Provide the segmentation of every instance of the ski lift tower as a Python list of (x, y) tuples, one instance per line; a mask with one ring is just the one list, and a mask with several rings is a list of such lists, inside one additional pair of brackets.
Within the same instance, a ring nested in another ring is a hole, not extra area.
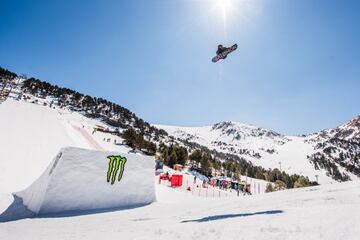
[(281, 161), (279, 161), (279, 167), (280, 173), (282, 170), (281, 165)]

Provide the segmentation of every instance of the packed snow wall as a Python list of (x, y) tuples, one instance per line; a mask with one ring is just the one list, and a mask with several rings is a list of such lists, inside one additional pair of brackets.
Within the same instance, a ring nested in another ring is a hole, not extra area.
[(148, 204), (155, 200), (154, 172), (155, 164), (153, 158), (136, 154), (121, 154), (113, 152), (105, 152), (68, 147), (60, 150), (58, 154), (53, 160), (44, 173), (33, 184), (23, 191), (16, 193), (16, 195), (22, 198), (24, 204), (32, 211), (39, 214), (59, 213), (73, 211), (84, 211), (101, 209), (130, 207)]
[[(0, 193), (8, 193), (20, 191), (26, 188), (38, 178), (45, 170), (53, 157), (58, 153), (59, 149), (65, 146), (82, 147), (80, 148), (96, 149), (93, 143), (82, 134), (87, 129), (79, 128), (77, 130), (77, 126), (86, 125), (94, 125), (100, 123), (95, 120), (86, 118), (76, 112), (72, 113), (66, 110), (53, 109), (48, 106), (44, 106), (31, 103), (8, 99), (0, 105)], [(117, 146), (120, 151), (127, 148)]]

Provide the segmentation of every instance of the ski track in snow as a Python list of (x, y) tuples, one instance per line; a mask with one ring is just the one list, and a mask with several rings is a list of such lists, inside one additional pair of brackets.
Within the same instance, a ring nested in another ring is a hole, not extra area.
[(93, 148), (97, 150), (102, 151), (104, 150), (94, 139), (86, 130), (83, 129), (85, 128), (76, 127), (78, 126), (73, 126), (73, 128), (79, 132), (89, 143)]

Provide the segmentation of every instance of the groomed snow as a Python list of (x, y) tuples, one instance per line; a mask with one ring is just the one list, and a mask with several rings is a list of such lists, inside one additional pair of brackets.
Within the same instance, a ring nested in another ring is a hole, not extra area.
[(9, 99), (0, 104), (0, 193), (9, 193), (23, 190), (36, 180), (45, 170), (51, 161), (61, 148), (69, 146), (91, 149), (95, 150), (114, 151), (127, 154), (130, 149), (122, 145), (113, 144), (122, 142), (120, 137), (100, 132), (94, 132), (94, 128), (98, 126), (104, 126), (101, 122), (96, 120), (87, 118), (77, 113), (61, 109), (20, 101)]
[(302, 240), (339, 240), (357, 240), (360, 234), (360, 215), (356, 213), (360, 211), (360, 182), (346, 182), (308, 188), (289, 190), (267, 194), (252, 196), (211, 199), (194, 197), (189, 194), (158, 185), (156, 190), (158, 201), (150, 205), (143, 207), (118, 211), (72, 217), (66, 217), (26, 219), (12, 222), (0, 223), (0, 236), (4, 239), (10, 240), (21, 239), (37, 240), (60, 239), (127, 239), (167, 239), (190, 239), (203, 240), (222, 239), (233, 239), (256, 240), (260, 239), (275, 240), (283, 239)]
[(51, 160), (57, 153), (61, 147), (76, 145), (80, 147), (88, 147), (82, 139), (73, 139), (68, 135), (63, 121), (60, 121), (58, 112), (45, 107), (33, 104), (16, 101), (9, 99), (0, 105), (0, 163), (1, 174), (0, 175), (0, 192), (5, 193), (22, 190), (35, 180), (44, 170)]
[[(130, 176), (136, 183), (126, 180), (127, 167), (122, 181), (111, 185), (106, 182), (107, 161), (108, 151), (117, 152), (124, 156), (145, 161), (142, 155), (125, 155), (130, 150), (125, 146), (113, 144), (121, 142), (121, 138), (92, 130), (102, 123), (68, 111), (27, 103), (8, 100), (0, 105), (0, 157), (0, 192), (8, 192), (0, 195), (0, 239), (12, 240), (23, 239), (36, 240), (61, 239), (111, 239), (115, 238), (128, 239), (194, 239), (198, 240), (225, 239), (262, 239), (273, 240), (283, 239), (316, 240), (320, 239), (333, 240), (357, 240), (360, 235), (360, 202), (360, 181), (322, 185), (309, 188), (295, 189), (272, 193), (238, 197), (234, 194), (228, 194), (226, 198), (199, 197), (189, 192), (160, 185), (155, 186), (157, 202), (132, 209), (127, 199), (134, 199), (134, 194), (143, 194), (142, 202), (147, 198), (154, 200), (154, 171), (151, 169), (151, 186), (143, 188), (137, 184), (143, 181), (141, 173)], [(122, 210), (117, 211), (109, 209), (76, 216), (43, 216), (39, 218), (27, 218), (16, 221), (4, 222), (9, 216), (2, 213), (12, 206), (23, 217), (30, 216), (20, 205), (19, 196), (23, 197), (23, 202), (35, 212), (44, 213), (118, 207), (121, 201), (126, 202)], [(302, 149), (302, 139), (293, 137), (290, 148), (276, 149), (282, 158), (282, 167), (290, 171), (303, 168), (304, 174), (315, 174), (304, 169), (302, 160), (307, 149)], [(62, 150), (64, 157), (54, 167), (55, 160), (51, 161), (63, 146), (73, 146), (102, 151), (93, 151), (68, 148)], [(38, 178), (37, 182), (17, 195), (12, 195), (7, 193), (23, 190)], [(188, 175), (184, 179), (191, 183), (194, 175)], [(270, 158), (269, 163), (275, 165), (277, 160)], [(153, 158), (146, 162), (154, 166)], [(98, 161), (98, 156), (106, 162)], [(76, 155), (75, 159), (67, 157)], [(290, 156), (300, 156), (295, 159)]]
[[(131, 207), (148, 204), (155, 200), (154, 174), (154, 162), (153, 158), (134, 154), (121, 154), (113, 152), (103, 152), (69, 147), (62, 149), (48, 167), (38, 180), (25, 190), (14, 194), (23, 200), (23, 204), (30, 210), (35, 213), (43, 214), (56, 213), (62, 213), (72, 211), (85, 211), (102, 209)], [(108, 156), (119, 156), (127, 158), (124, 169), (122, 179), (118, 182), (119, 168), (114, 185), (107, 181), (107, 175), (109, 164)]]

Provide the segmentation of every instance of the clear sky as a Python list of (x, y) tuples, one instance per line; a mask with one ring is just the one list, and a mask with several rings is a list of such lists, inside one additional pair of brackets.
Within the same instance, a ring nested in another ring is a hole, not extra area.
[[(0, 0), (0, 66), (62, 86), (87, 94), (108, 99), (128, 108), (150, 123), (190, 126), (201, 126), (229, 120), (252, 124), (272, 129), (285, 134), (302, 134), (336, 126), (360, 114), (360, 1), (326, 0), (142, 0), (85, 1), (65, 0), (54, 1), (40, 0), (18, 1), (14, 0)], [(238, 43), (239, 48), (224, 61), (214, 64), (211, 60), (219, 43), (226, 45)]]

